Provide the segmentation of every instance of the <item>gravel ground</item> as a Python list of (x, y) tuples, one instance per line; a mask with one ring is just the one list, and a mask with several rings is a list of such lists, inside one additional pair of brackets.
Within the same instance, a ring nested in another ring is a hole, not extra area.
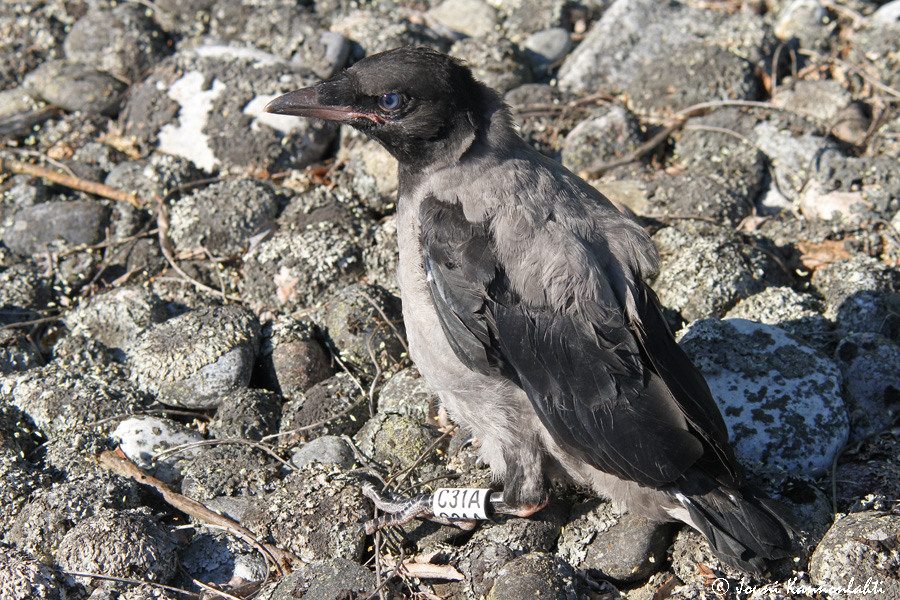
[[(900, 70), (900, 0), (389, 0), (378, 2), (267, 0), (5, 0), (0, 12), (0, 599), (130, 600), (208, 598), (213, 585), (239, 598), (323, 600), (377, 598), (505, 599), (900, 598), (900, 432)], [(427, 45), (467, 60), (479, 78), (504, 93), (524, 137), (640, 217), (662, 252), (662, 268), (653, 283), (682, 344), (710, 381), (751, 480), (793, 508), (802, 534), (800, 554), (755, 580), (722, 566), (692, 530), (642, 521), (561, 484), (551, 504), (531, 519), (503, 518), (469, 531), (420, 521), (367, 538), (360, 527), (374, 512), (359, 490), (366, 481), (415, 495), (442, 486), (475, 487), (492, 485), (465, 432), (449, 430), (407, 356), (396, 286), (396, 165), (381, 147), (333, 124), (263, 114), (269, 99), (331, 75), (363, 56), (401, 45)]]

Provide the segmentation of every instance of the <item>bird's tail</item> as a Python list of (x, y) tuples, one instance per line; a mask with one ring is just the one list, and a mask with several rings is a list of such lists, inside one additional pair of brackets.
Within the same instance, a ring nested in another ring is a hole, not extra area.
[(767, 569), (767, 562), (793, 555), (795, 532), (792, 515), (785, 506), (747, 487), (737, 491), (730, 491), (720, 488), (700, 495), (688, 496), (677, 494), (677, 498), (687, 512), (689, 518), (686, 522), (705, 536), (717, 557), (727, 564), (750, 573), (761, 574)]

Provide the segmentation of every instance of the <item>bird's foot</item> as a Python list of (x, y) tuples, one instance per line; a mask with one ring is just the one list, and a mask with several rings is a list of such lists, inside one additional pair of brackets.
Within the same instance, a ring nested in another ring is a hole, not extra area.
[(368, 536), (385, 527), (403, 525), (417, 518), (425, 518), (443, 524), (451, 524), (465, 530), (474, 529), (477, 519), (486, 520), (497, 514), (503, 514), (521, 517), (529, 517), (547, 505), (547, 501), (537, 504), (511, 506), (505, 503), (501, 493), (493, 493), (487, 489), (451, 488), (442, 488), (432, 495), (422, 495), (409, 498), (399, 498), (388, 492), (378, 492), (372, 484), (367, 482), (362, 487), (362, 494), (372, 500), (376, 507), (386, 513), (365, 523), (365, 530)]

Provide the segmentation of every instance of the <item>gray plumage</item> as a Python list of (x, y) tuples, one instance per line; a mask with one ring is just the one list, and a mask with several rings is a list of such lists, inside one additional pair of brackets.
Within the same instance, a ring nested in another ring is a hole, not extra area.
[(528, 515), (548, 501), (548, 478), (561, 475), (654, 520), (682, 520), (705, 535), (719, 556), (744, 570), (761, 571), (766, 561), (789, 553), (792, 532), (779, 505), (741, 486), (741, 470), (728, 443), (726, 426), (702, 376), (679, 348), (663, 318), (656, 296), (643, 280), (658, 269), (659, 255), (644, 229), (583, 180), (528, 146), (515, 132), (508, 111), (497, 94), (474, 80), (469, 70), (453, 58), (428, 50), (404, 48), (369, 57), (327, 82), (283, 96), (270, 104), (269, 111), (345, 121), (382, 143), (399, 161), (398, 237), (400, 254), (398, 274), (411, 357), (452, 418), (481, 440), (480, 452), (504, 487), (504, 501)]

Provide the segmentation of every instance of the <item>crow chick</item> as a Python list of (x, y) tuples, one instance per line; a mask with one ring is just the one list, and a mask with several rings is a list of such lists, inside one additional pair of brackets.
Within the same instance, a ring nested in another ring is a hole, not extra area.
[(719, 558), (748, 572), (761, 572), (769, 560), (789, 555), (793, 532), (782, 506), (742, 486), (742, 471), (729, 444), (726, 426), (704, 379), (677, 344), (663, 316), (656, 296), (643, 280), (658, 269), (659, 256), (646, 231), (589, 184), (527, 145), (515, 132), (508, 110), (497, 93), (475, 80), (470, 70), (456, 59), (424, 48), (400, 48), (368, 57), (328, 81), (278, 97), (267, 106), (269, 112), (332, 120), (349, 124), (379, 142), (399, 161), (398, 235), (399, 257), (398, 276), (410, 353), (419, 370), (451, 416), (481, 440), (480, 453), (504, 485), (503, 502), (508, 512), (527, 516), (548, 503), (549, 478), (560, 475), (651, 519), (682, 521), (705, 535)]

